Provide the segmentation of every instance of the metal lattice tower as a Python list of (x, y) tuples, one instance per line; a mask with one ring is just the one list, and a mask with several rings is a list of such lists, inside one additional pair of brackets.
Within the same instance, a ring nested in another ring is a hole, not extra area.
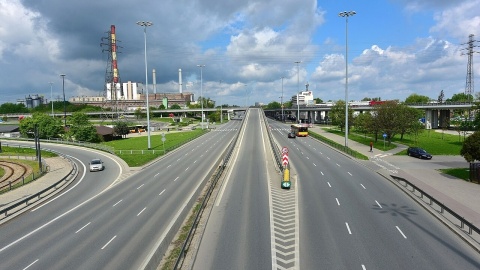
[(102, 121), (106, 119), (118, 120), (123, 114), (124, 109), (122, 105), (124, 104), (124, 95), (117, 64), (117, 49), (122, 47), (116, 45), (117, 43), (115, 29), (115, 25), (111, 25), (110, 31), (106, 32), (106, 36), (101, 39), (102, 41), (100, 45), (102, 48), (102, 52), (106, 53), (107, 57), (105, 76), (104, 90), (103, 92), (104, 100), (102, 106), (103, 113), (102, 116)]
[(467, 51), (466, 53), (462, 53), (463, 56), (464, 54), (468, 55), (467, 71), (466, 80), (465, 91), (465, 95), (469, 96), (473, 96), (474, 94), (474, 84), (473, 63), (473, 55), (474, 53), (478, 53), (480, 52), (474, 50), (475, 47), (479, 47), (475, 44), (478, 41), (474, 40), (474, 35), (470, 33), (469, 37), (469, 41), (461, 45), (467, 45), (467, 47), (463, 49), (461, 49)]

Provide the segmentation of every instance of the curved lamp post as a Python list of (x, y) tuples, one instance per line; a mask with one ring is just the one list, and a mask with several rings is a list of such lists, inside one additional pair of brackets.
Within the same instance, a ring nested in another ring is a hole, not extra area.
[(147, 57), (147, 46), (146, 31), (147, 27), (151, 26), (154, 24), (152, 22), (144, 21), (139, 21), (138, 20), (137, 25), (144, 27), (144, 41), (145, 69), (145, 79), (146, 97), (147, 117), (147, 129), (148, 143), (148, 147), (149, 151), (151, 149), (150, 130), (150, 126), (149, 105), (149, 101), (148, 82), (148, 78)]

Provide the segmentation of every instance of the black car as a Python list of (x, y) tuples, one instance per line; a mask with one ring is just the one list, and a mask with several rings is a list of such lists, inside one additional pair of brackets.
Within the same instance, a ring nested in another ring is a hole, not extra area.
[(295, 138), (296, 137), (295, 133), (291, 132), (290, 133), (289, 132), (287, 136), (289, 137), (287, 138)]
[(432, 155), (431, 155), (423, 149), (418, 147), (409, 147), (407, 150), (407, 155), (423, 159), (432, 159)]

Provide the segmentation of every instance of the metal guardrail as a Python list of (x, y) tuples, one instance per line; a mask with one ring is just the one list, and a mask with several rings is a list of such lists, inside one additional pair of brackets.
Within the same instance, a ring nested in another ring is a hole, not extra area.
[(44, 193), (48, 192), (52, 189), (56, 188), (58, 185), (64, 181), (68, 181), (70, 176), (72, 176), (76, 174), (78, 170), (77, 165), (64, 155), (58, 152), (51, 150), (48, 151), (54, 152), (59, 155), (65, 158), (72, 164), (72, 168), (68, 174), (64, 177), (55, 183), (41, 191), (26, 198), (5, 208), (0, 211), (0, 215), (5, 215), (5, 217), (7, 217), (9, 211), (14, 209), (22, 205), (23, 204), (25, 204), (25, 207), (28, 206), (29, 201), (33, 200), (34, 199), (41, 199), (41, 197)]
[[(240, 131), (234, 138), (224, 153), (224, 157), (221, 161), (218, 167), (214, 177), (201, 203), (199, 211), (198, 211), (192, 224), (178, 256), (174, 268), (175, 270), (179, 268), (186, 254), (187, 247), (190, 243), (197, 228), (201, 217), (206, 207), (208, 201), (217, 183), (224, 171), (229, 161), (232, 154), (237, 143)], [(244, 128), (245, 121), (243, 121), (241, 127), (239, 131)]]
[[(442, 215), (445, 211), (460, 221), (460, 228), (463, 229), (465, 228), (465, 224), (468, 228), (468, 233), (472, 236), (473, 231), (480, 235), (480, 229), (468, 221), (448, 207), (434, 198), (430, 195), (407, 180), (403, 178), (392, 175), (389, 175), (400, 184), (413, 193), (417, 191), (420, 193), (420, 198), (427, 197), (429, 200), (428, 204), (431, 206), (434, 203), (440, 207), (440, 212)], [(401, 182), (405, 182), (404, 186)], [(411, 191), (408, 187), (412, 187)]]
[[(40, 142), (51, 143), (65, 144), (70, 145), (74, 145), (100, 150), (113, 154), (115, 154), (114, 148), (112, 147), (100, 144), (80, 141), (71, 141), (55, 138), (51, 138), (47, 139), (40, 139)], [(25, 141), (34, 141), (34, 139), (30, 138), (12, 138), (2, 137), (2, 140), (6, 140)]]

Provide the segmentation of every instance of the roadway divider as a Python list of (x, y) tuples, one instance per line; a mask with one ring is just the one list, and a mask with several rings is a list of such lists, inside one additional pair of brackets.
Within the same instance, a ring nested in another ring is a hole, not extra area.
[[(440, 210), (437, 210), (443, 217), (446, 212), (455, 218), (460, 222), (460, 226), (459, 226), (462, 231), (467, 232), (470, 236), (474, 236), (473, 234), (475, 231), (477, 237), (480, 236), (480, 229), (470, 222), (465, 219), (445, 205), (437, 200), (433, 197), (407, 180), (401, 177), (389, 175), (401, 185), (424, 202), (428, 204), (434, 209), (432, 205), (437, 205)], [(472, 246), (479, 251), (477, 246)], [(424, 197), (428, 199), (428, 201), (424, 201)]]

